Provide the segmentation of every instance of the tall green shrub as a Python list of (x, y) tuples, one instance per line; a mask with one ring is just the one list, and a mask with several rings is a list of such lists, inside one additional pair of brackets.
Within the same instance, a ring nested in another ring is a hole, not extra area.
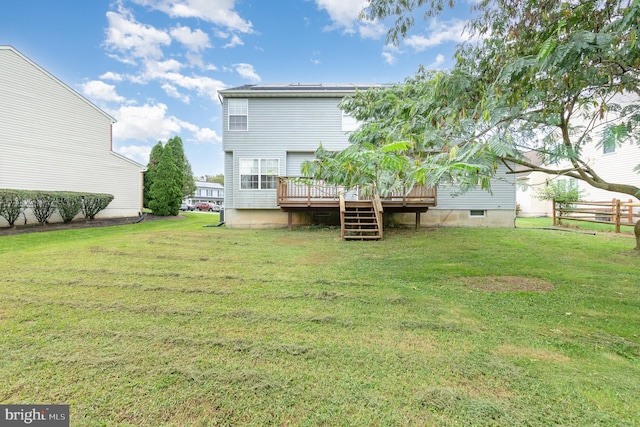
[(143, 196), (143, 206), (150, 209), (150, 203), (152, 199), (151, 192), (151, 188), (155, 180), (156, 173), (159, 162), (162, 155), (163, 147), (162, 143), (160, 140), (153, 148), (150, 154), (149, 161), (147, 165), (147, 169), (144, 173), (143, 178), (144, 183)]
[(64, 223), (68, 223), (72, 221), (75, 216), (80, 213), (82, 205), (82, 201), (80, 193), (60, 192), (55, 194), (56, 206), (59, 213), (62, 218)]
[(106, 208), (109, 204), (114, 198), (114, 196), (110, 194), (94, 193), (86, 193), (81, 196), (81, 210), (86, 220), (93, 220), (98, 212)]
[(34, 215), (39, 223), (44, 226), (56, 211), (56, 200), (53, 193), (44, 191), (35, 191), (29, 193), (29, 202), (28, 204), (31, 208)]
[(4, 190), (0, 190), (0, 216), (4, 217), (12, 228), (12, 226), (24, 210), (26, 197), (26, 192), (21, 190)]
[(175, 163), (171, 147), (167, 145), (164, 148), (156, 171), (156, 175), (151, 190), (151, 194), (150, 208), (155, 215), (163, 216), (178, 215), (180, 206), (182, 199), (182, 190), (183, 176), (182, 172)]

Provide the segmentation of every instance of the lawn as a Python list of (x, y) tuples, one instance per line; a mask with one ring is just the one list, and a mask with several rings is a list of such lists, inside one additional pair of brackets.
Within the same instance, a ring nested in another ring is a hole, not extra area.
[(381, 242), (341, 242), (338, 230), (325, 228), (288, 230), (241, 230), (203, 226), (217, 223), (217, 216), (188, 213), (187, 218), (122, 226), (0, 236), (0, 403), (70, 404), (72, 426), (357, 425), (631, 426), (640, 424), (640, 251), (633, 251), (635, 240), (628, 234), (563, 232), (541, 229), (535, 222), (513, 229), (461, 229), (387, 230)]

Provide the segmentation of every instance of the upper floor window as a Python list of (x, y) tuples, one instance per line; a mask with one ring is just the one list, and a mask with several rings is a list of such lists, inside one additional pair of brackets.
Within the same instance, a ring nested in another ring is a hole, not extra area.
[(360, 122), (359, 122), (352, 116), (348, 114), (343, 111), (342, 114), (342, 131), (347, 132), (353, 131), (357, 130), (360, 126)]
[(240, 189), (277, 189), (277, 178), (279, 171), (279, 159), (239, 159), (240, 181)]
[(232, 131), (237, 130), (248, 130), (248, 99), (228, 99), (228, 130)]

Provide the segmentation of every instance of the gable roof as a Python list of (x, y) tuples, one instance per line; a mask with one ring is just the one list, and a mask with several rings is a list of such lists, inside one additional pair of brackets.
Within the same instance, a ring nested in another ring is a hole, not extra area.
[(54, 82), (73, 94), (80, 99), (89, 106), (97, 111), (101, 114), (108, 118), (112, 123), (116, 122), (115, 118), (114, 118), (87, 99), (83, 96), (50, 73), (33, 61), (24, 55), (19, 51), (13, 47), (8, 45), (0, 45), (0, 51), (8, 51), (13, 53), (19, 57), (24, 61), (28, 63), (41, 72), (49, 78)]

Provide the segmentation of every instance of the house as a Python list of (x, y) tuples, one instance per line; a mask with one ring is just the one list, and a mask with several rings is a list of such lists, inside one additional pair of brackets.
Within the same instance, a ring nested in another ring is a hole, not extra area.
[[(640, 151), (637, 145), (628, 142), (617, 146), (606, 146), (602, 144), (604, 128), (604, 124), (615, 123), (618, 119), (616, 111), (608, 111), (595, 123), (595, 127), (591, 132), (592, 140), (584, 145), (580, 157), (590, 166), (606, 181), (624, 184), (638, 185), (640, 178), (638, 174), (634, 169), (640, 165)], [(610, 201), (616, 199), (638, 203), (640, 197), (633, 197), (627, 194), (607, 191), (592, 186), (586, 182), (578, 179), (546, 174), (542, 172), (530, 172), (518, 175), (518, 184), (517, 202), (520, 206), (520, 216), (552, 216), (552, 203), (548, 201), (541, 201), (537, 199), (535, 189), (544, 185), (547, 180), (572, 180), (584, 194), (584, 199), (591, 201)], [(638, 97), (634, 94), (622, 94), (616, 96), (615, 101), (623, 106), (637, 101)], [(541, 164), (540, 160), (535, 151), (524, 153), (528, 160), (537, 165)], [(563, 168), (570, 167), (570, 163), (566, 162), (550, 166), (553, 168)], [(583, 121), (576, 121), (575, 125), (579, 127), (588, 124)]]
[[(538, 197), (538, 191), (546, 185), (547, 181), (554, 178), (543, 172), (537, 171), (525, 171), (525, 167), (517, 165), (516, 170), (521, 172), (517, 174), (516, 182), (517, 186), (516, 194), (516, 198), (518, 209), (518, 216), (525, 217), (551, 217), (553, 214), (553, 209), (552, 202), (548, 200), (540, 200)], [(542, 163), (536, 151), (529, 151), (523, 154), (526, 161), (538, 166)]]
[[(301, 163), (314, 158), (314, 152), (321, 143), (325, 149), (339, 151), (349, 146), (349, 132), (355, 130), (358, 124), (338, 107), (344, 97), (372, 86), (365, 85), (292, 84), (288, 85), (247, 85), (220, 91), (223, 116), (223, 147), (225, 159), (225, 196), (226, 224), (230, 227), (279, 227), (335, 220), (338, 215), (340, 189), (297, 182), (294, 178), (301, 176)], [(414, 188), (409, 194), (395, 194), (381, 201), (386, 222), (426, 225), (485, 226), (513, 227), (515, 214), (515, 191), (514, 178), (500, 170), (501, 179), (494, 180), (493, 195), (483, 190), (474, 190), (457, 197), (455, 186), (430, 189)], [(357, 197), (352, 194), (345, 199)]]
[[(111, 132), (114, 119), (110, 116), (11, 46), (0, 46), (0, 188), (11, 189), (89, 192), (113, 194), (114, 198), (107, 208), (98, 214), (98, 218), (137, 216), (142, 209), (143, 173), (144, 167), (114, 152), (112, 148)], [(0, 227), (7, 224), (0, 217)]]
[(224, 188), (222, 184), (202, 181), (195, 181), (196, 191), (187, 201), (187, 203), (194, 204), (198, 202), (209, 202), (222, 207), (224, 200)]

